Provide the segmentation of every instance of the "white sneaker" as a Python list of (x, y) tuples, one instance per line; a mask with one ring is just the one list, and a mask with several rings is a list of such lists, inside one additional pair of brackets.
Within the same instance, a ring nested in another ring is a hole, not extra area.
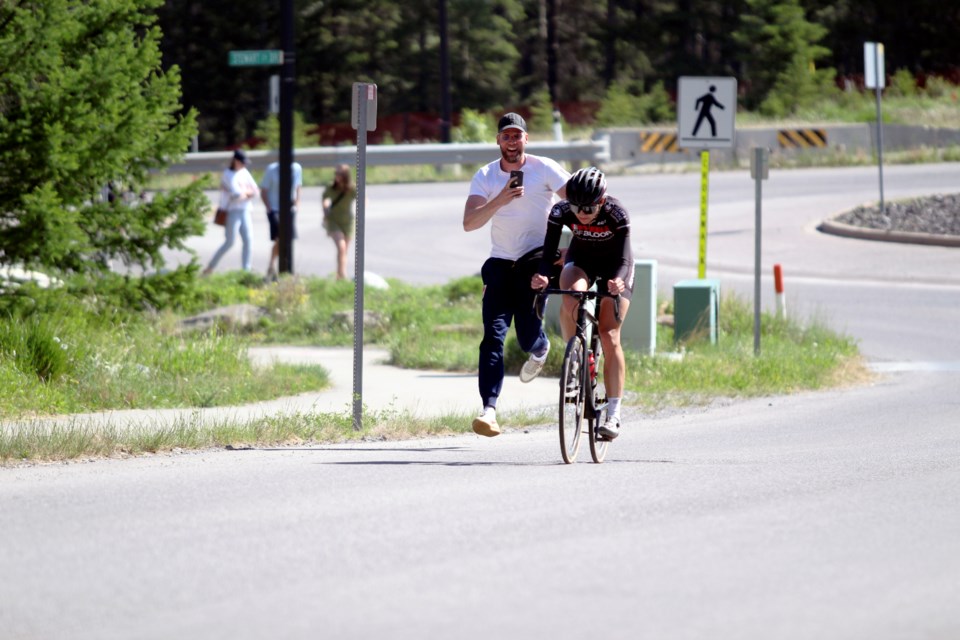
[(598, 428), (598, 434), (608, 440), (613, 440), (620, 434), (620, 421), (619, 417), (608, 416), (604, 424)]
[(523, 365), (519, 374), (519, 378), (522, 383), (528, 383), (537, 377), (541, 372), (547, 359), (550, 349), (550, 342), (548, 341), (546, 351), (539, 357), (531, 354), (528, 359)]
[(501, 433), (496, 417), (495, 409), (491, 407), (485, 407), (481, 414), (474, 419), (472, 423), (472, 429), (477, 434), (489, 437), (493, 437)]

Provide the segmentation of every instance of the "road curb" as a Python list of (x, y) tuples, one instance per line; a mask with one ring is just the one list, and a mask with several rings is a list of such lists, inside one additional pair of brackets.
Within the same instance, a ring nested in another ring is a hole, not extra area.
[(818, 231), (833, 235), (858, 239), (934, 246), (955, 247), (960, 247), (960, 236), (953, 236), (937, 234), (875, 229), (854, 226), (831, 219), (827, 219), (817, 226)]

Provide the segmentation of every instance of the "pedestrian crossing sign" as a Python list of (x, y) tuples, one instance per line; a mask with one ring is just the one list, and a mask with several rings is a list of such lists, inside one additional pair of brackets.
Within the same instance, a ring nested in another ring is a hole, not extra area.
[(679, 78), (677, 107), (678, 115), (678, 136), (680, 147), (688, 149), (733, 148), (735, 135), (735, 117), (737, 109), (737, 82), (735, 77), (698, 77), (688, 76)]

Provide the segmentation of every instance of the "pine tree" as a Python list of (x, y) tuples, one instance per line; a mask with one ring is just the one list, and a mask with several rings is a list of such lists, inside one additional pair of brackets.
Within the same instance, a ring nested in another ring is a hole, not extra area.
[(745, 106), (750, 109), (759, 108), (771, 116), (783, 116), (791, 114), (831, 89), (835, 73), (833, 69), (816, 69), (816, 61), (830, 54), (829, 50), (818, 44), (827, 32), (825, 27), (807, 20), (798, 0), (747, 0), (748, 9), (741, 17), (741, 26), (733, 35), (743, 52), (741, 59), (744, 67), (741, 80), (746, 87)]
[(155, 196), (150, 202), (139, 197), (151, 171), (162, 168), (185, 153), (196, 128), (193, 112), (179, 116), (179, 70), (161, 70), (159, 45), (160, 35), (151, 12), (162, 0), (40, 0), (0, 4), (0, 261), (0, 265), (21, 265), (66, 273), (102, 273), (121, 265), (145, 271), (162, 267), (164, 248), (184, 249), (186, 239), (201, 232), (207, 203), (199, 184)]

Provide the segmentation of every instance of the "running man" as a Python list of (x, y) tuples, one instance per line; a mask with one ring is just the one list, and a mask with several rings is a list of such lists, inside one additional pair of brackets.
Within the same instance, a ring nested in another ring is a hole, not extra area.
[[(479, 348), (478, 386), (483, 408), (472, 424), (473, 431), (492, 438), (501, 432), (496, 416), (496, 405), (504, 380), (504, 344), (511, 322), (515, 323), (516, 336), (521, 349), (530, 355), (519, 375), (521, 382), (530, 382), (540, 373), (546, 360), (550, 344), (533, 307), (534, 293), (529, 287), (529, 278), (539, 265), (539, 255), (547, 225), (547, 216), (556, 193), (562, 198), (569, 173), (554, 160), (525, 153), (528, 137), (525, 120), (517, 113), (507, 113), (499, 121), (497, 139), (501, 157), (479, 169), (473, 178), (464, 210), (463, 225), (465, 232), (477, 230), (491, 223), (491, 252), (481, 269), (484, 290), (482, 304), (484, 335)], [(522, 176), (511, 176), (511, 171), (522, 172)]]

